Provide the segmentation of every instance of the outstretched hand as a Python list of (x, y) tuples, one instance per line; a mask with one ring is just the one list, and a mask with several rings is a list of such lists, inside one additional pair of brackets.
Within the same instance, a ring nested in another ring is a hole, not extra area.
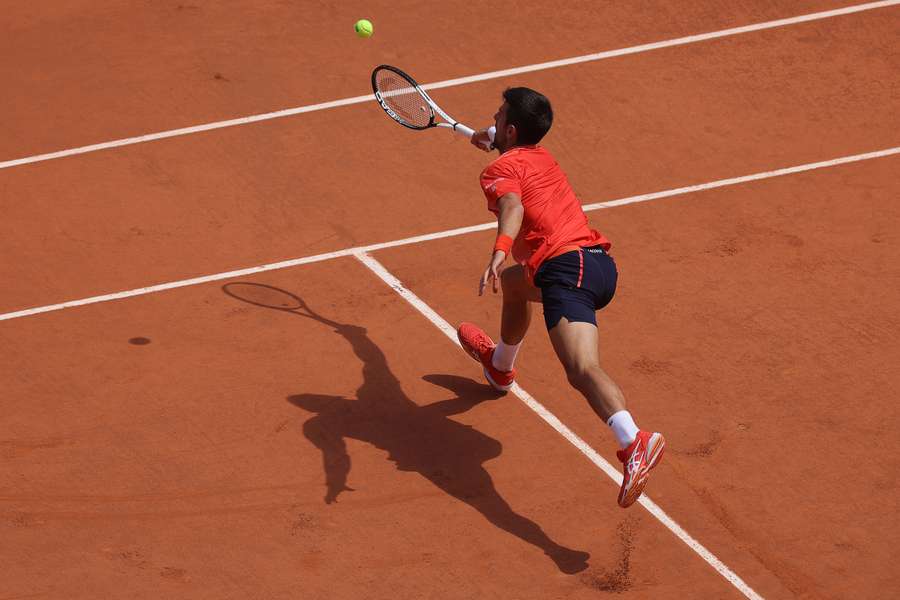
[(497, 250), (493, 254), (489, 263), (480, 280), (478, 296), (482, 296), (488, 283), (491, 283), (492, 291), (498, 294), (500, 285), (499, 272), (498, 270), (505, 260), (507, 254), (501, 250)]

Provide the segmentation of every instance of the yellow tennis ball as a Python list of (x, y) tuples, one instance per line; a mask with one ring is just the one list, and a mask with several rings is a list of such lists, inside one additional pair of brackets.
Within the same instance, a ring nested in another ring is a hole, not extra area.
[(361, 19), (355, 23), (354, 28), (358, 36), (362, 38), (367, 38), (373, 35), (374, 31), (373, 25), (370, 21), (365, 19)]

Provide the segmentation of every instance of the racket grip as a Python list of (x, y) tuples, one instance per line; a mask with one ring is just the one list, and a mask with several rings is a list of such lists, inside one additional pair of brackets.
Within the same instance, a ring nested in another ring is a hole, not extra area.
[(460, 123), (456, 123), (456, 124), (453, 128), (456, 132), (462, 135), (468, 139), (471, 139), (475, 132), (474, 130)]
[[(495, 136), (496, 128), (492, 126), (486, 130), (486, 131), (490, 140), (486, 143), (479, 141), (479, 146), (486, 150), (490, 150), (493, 149), (493, 144)], [(471, 139), (476, 132), (473, 130), (461, 124), (457, 124), (456, 127), (458, 130), (462, 128), (466, 131), (460, 133)], [(465, 132), (471, 132), (470, 134)]]

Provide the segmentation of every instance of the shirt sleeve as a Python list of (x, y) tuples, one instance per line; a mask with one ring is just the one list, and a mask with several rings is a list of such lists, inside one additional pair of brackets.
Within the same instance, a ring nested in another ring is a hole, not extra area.
[(521, 187), (519, 176), (516, 172), (513, 165), (508, 162), (497, 160), (490, 164), (482, 173), (480, 177), (480, 183), (488, 204), (488, 210), (494, 213), (498, 212), (498, 199), (508, 193), (514, 193), (521, 196)]

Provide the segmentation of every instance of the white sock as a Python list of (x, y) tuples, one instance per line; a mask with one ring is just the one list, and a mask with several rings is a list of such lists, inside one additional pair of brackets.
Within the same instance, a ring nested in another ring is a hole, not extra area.
[(639, 430), (630, 414), (627, 410), (622, 410), (615, 413), (606, 421), (611, 428), (621, 448), (625, 450), (634, 440)]
[(495, 349), (492, 359), (492, 363), (494, 367), (501, 371), (507, 372), (512, 370), (517, 355), (522, 343), (521, 340), (518, 344), (512, 345), (505, 344), (501, 338)]

